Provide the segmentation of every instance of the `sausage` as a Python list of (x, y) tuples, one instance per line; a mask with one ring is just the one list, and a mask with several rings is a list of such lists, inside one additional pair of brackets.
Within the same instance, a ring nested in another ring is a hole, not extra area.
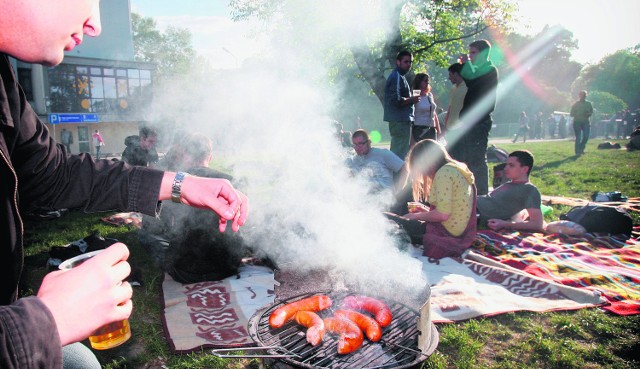
[(325, 327), (323, 319), (315, 313), (310, 311), (298, 311), (295, 315), (295, 321), (299, 324), (307, 328), (306, 339), (311, 345), (315, 346), (321, 343), (325, 332)]
[(368, 316), (353, 310), (337, 310), (334, 314), (335, 317), (339, 317), (351, 320), (357, 324), (359, 328), (363, 331), (368, 339), (373, 342), (376, 342), (380, 340), (382, 335), (382, 331), (380, 326), (376, 320)]
[(339, 334), (338, 345), (338, 354), (348, 354), (358, 349), (362, 346), (364, 339), (362, 331), (353, 321), (347, 319), (335, 317), (328, 317), (323, 320), (327, 331), (335, 334)]
[(280, 328), (288, 321), (292, 319), (297, 312), (302, 310), (316, 312), (328, 308), (332, 305), (332, 300), (327, 295), (317, 295), (299, 300), (282, 306), (274, 310), (269, 317), (269, 323), (272, 328)]
[(366, 296), (346, 296), (343, 301), (343, 305), (344, 307), (356, 310), (366, 311), (374, 315), (375, 319), (380, 325), (382, 327), (388, 326), (392, 320), (392, 313), (388, 306), (383, 302), (374, 298)]

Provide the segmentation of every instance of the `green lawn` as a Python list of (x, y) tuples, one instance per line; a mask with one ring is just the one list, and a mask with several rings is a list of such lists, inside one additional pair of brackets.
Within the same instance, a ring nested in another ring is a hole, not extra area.
[[(615, 316), (598, 309), (585, 309), (580, 311), (548, 313), (513, 313), (459, 323), (438, 325), (440, 343), (437, 352), (423, 363), (422, 368), (639, 368), (638, 354), (640, 350), (640, 316), (624, 317)], [(93, 230), (98, 230), (106, 237), (116, 238), (129, 245), (132, 253), (130, 260), (135, 269), (140, 271), (142, 286), (134, 288), (134, 311), (131, 320), (133, 339), (120, 348), (95, 352), (106, 368), (180, 368), (256, 368), (258, 363), (243, 359), (219, 359), (206, 354), (172, 355), (164, 336), (161, 320), (161, 300), (160, 293), (162, 277), (138, 242), (133, 228), (110, 226), (98, 220), (107, 214), (86, 214), (71, 212), (59, 219), (50, 221), (30, 222), (25, 225), (26, 265), (21, 291), (22, 295), (35, 293), (39, 282), (46, 271), (45, 265), (49, 246), (63, 245), (83, 237)], [(583, 157), (573, 157), (573, 141), (557, 141), (498, 144), (508, 151), (524, 148), (531, 150), (537, 158), (532, 179), (544, 195), (587, 198), (595, 191), (620, 191), (628, 197), (640, 197), (640, 152), (628, 152), (624, 150), (597, 150), (596, 146), (602, 140), (591, 140)], [(554, 205), (554, 213), (546, 220), (554, 220), (569, 207)], [(635, 213), (635, 224), (639, 223)]]

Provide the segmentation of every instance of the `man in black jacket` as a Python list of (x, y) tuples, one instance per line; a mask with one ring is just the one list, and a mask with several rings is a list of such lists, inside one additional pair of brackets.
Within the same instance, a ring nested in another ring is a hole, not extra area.
[(37, 295), (17, 299), (17, 287), (23, 264), (23, 227), (21, 211), (40, 206), (59, 208), (81, 208), (85, 211), (94, 211), (120, 209), (154, 215), (159, 212), (159, 201), (169, 199), (199, 208), (211, 209), (220, 215), (219, 228), (224, 231), (229, 221), (235, 232), (245, 223), (248, 213), (248, 199), (226, 180), (205, 178), (130, 166), (124, 163), (105, 160), (95, 161), (88, 155), (67, 155), (54, 139), (28, 103), (9, 62), (9, 55), (28, 63), (38, 63), (53, 67), (61, 62), (65, 51), (70, 51), (82, 42), (84, 35), (95, 36), (100, 34), (99, 0), (22, 0), (0, 0), (0, 135), (0, 215), (0, 369), (58, 368), (70, 367), (71, 360), (86, 354), (85, 362), (75, 362), (76, 367), (94, 368), (98, 362), (89, 350), (78, 349), (78, 343), (102, 325), (128, 318), (132, 310), (132, 288), (124, 280), (131, 271), (127, 259), (130, 252), (124, 244), (118, 243), (76, 268), (66, 271), (56, 271), (45, 276)]
[(465, 163), (474, 174), (478, 195), (488, 194), (488, 182), (489, 178), (486, 154), (489, 133), (492, 127), (492, 113), (495, 108), (498, 82), (498, 71), (489, 58), (492, 45), (486, 40), (476, 40), (469, 45), (469, 54), (462, 56), (463, 67), (461, 74), (468, 88), (460, 114), (460, 119), (466, 131), (461, 140), (462, 156), (459, 160)]
[(122, 154), (122, 160), (128, 164), (140, 166), (148, 166), (158, 162), (159, 158), (156, 150), (157, 138), (157, 132), (150, 127), (145, 126), (140, 128), (138, 136), (128, 136), (125, 140), (126, 147)]

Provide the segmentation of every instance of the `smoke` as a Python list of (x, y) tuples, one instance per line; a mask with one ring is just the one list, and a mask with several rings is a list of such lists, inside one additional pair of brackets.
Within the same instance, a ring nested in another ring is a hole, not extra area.
[[(399, 289), (414, 291), (423, 289), (427, 283), (423, 276), (421, 263), (400, 250), (409, 245), (397, 233), (397, 229), (382, 215), (380, 199), (368, 194), (368, 183), (352, 176), (344, 164), (343, 150), (333, 136), (334, 130), (328, 113), (343, 93), (338, 81), (329, 87), (325, 80), (329, 74), (326, 64), (332, 49), (330, 40), (344, 39), (354, 20), (365, 20), (379, 32), (381, 22), (369, 22), (374, 19), (383, 19), (381, 14), (364, 14), (362, 10), (373, 11), (381, 7), (355, 7), (347, 9), (344, 2), (308, 2), (316, 8), (306, 8), (304, 19), (309, 20), (304, 36), (294, 32), (295, 39), (287, 40), (279, 33), (269, 54), (239, 69), (184, 77), (156, 87), (153, 105), (149, 109), (149, 121), (174, 122), (174, 128), (207, 134), (214, 142), (214, 162), (223, 164), (238, 182), (238, 187), (250, 197), (250, 216), (241, 233), (248, 245), (273, 259), (281, 269), (304, 271), (324, 269), (334, 276), (336, 284), (344, 283), (357, 286), (364, 291)], [(323, 35), (319, 41), (300, 44), (300, 40)]]

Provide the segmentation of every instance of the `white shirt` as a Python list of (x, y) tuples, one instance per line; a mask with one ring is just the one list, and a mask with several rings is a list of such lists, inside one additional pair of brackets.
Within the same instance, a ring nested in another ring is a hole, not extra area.
[(429, 92), (423, 97), (420, 100), (415, 106), (415, 118), (414, 125), (420, 126), (435, 127), (434, 117), (437, 106), (434, 101), (432, 93)]

